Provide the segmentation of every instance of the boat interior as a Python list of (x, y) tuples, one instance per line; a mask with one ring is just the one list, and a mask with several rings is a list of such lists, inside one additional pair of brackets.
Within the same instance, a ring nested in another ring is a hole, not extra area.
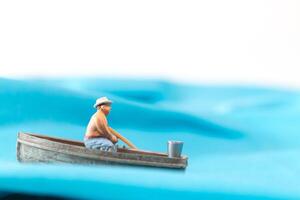
[[(85, 146), (83, 142), (73, 140), (69, 140), (53, 137), (51, 137), (43, 135), (27, 133), (25, 133), (31, 136), (40, 138), (56, 142), (61, 143), (72, 145), (80, 146), (83, 147)], [(141, 150), (137, 150), (122, 148), (118, 148), (117, 152), (124, 153), (132, 153), (137, 154), (150, 155), (166, 157), (169, 156), (165, 153), (153, 152)]]

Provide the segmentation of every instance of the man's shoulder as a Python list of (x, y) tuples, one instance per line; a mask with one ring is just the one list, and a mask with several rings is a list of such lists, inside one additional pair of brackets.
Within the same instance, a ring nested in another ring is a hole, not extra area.
[(96, 112), (89, 118), (92, 119), (93, 119), (97, 117), (97, 112)]
[(92, 117), (103, 118), (105, 118), (104, 112), (103, 114), (101, 111), (98, 111), (94, 113)]

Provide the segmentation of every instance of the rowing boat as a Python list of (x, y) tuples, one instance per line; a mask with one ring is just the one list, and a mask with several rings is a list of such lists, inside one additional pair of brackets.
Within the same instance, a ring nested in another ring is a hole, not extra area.
[(20, 132), (17, 139), (17, 158), (19, 162), (30, 162), (63, 163), (86, 164), (115, 164), (134, 165), (154, 167), (172, 168), (181, 169), (186, 168), (188, 158), (187, 156), (175, 157), (171, 158), (165, 153), (137, 150), (118, 147), (116, 152), (111, 152), (91, 149), (87, 149), (84, 145), (84, 143), (79, 141), (69, 140), (37, 134)]

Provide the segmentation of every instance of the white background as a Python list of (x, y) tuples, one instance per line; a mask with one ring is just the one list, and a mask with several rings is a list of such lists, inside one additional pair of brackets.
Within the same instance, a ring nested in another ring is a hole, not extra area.
[(0, 1), (0, 76), (11, 77), (54, 76), (77, 76), (100, 75), (111, 77), (155, 77), (180, 81), (195, 82), (253, 84), (265, 84), (300, 87), (299, 69), (300, 65), (300, 1), (252, 0), (247, 1), (237, 0), (177, 1), (153, 0), (149, 1), (129, 0), (116, 1), (112, 0), (102, 1), (51, 0), (47, 1), (38, 0), (18, 1)]

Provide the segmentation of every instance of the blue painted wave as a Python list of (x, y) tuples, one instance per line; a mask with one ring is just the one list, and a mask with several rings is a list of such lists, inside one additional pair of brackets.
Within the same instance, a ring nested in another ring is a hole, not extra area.
[[(159, 80), (136, 80), (95, 78), (73, 78), (38, 80), (39, 79), (23, 80), (0, 79), (0, 192), (23, 192), (35, 194), (46, 194), (66, 197), (96, 199), (122, 199), (126, 198), (139, 199), (153, 199), (153, 196), (166, 198), (220, 199), (300, 199), (299, 185), (300, 171), (299, 151), (300, 107), (300, 91), (244, 86), (202, 86), (178, 84)], [(114, 100), (112, 112), (108, 119), (111, 126), (127, 137), (140, 148), (155, 151), (166, 151), (166, 142), (171, 139), (185, 141), (183, 153), (189, 155), (189, 167), (183, 172), (157, 169), (116, 166), (26, 165), (17, 164), (15, 153), (16, 135), (18, 131), (29, 131), (73, 139), (81, 140), (87, 123), (94, 110), (92, 106), (97, 97), (106, 96)], [(99, 189), (89, 190), (95, 187)]]

